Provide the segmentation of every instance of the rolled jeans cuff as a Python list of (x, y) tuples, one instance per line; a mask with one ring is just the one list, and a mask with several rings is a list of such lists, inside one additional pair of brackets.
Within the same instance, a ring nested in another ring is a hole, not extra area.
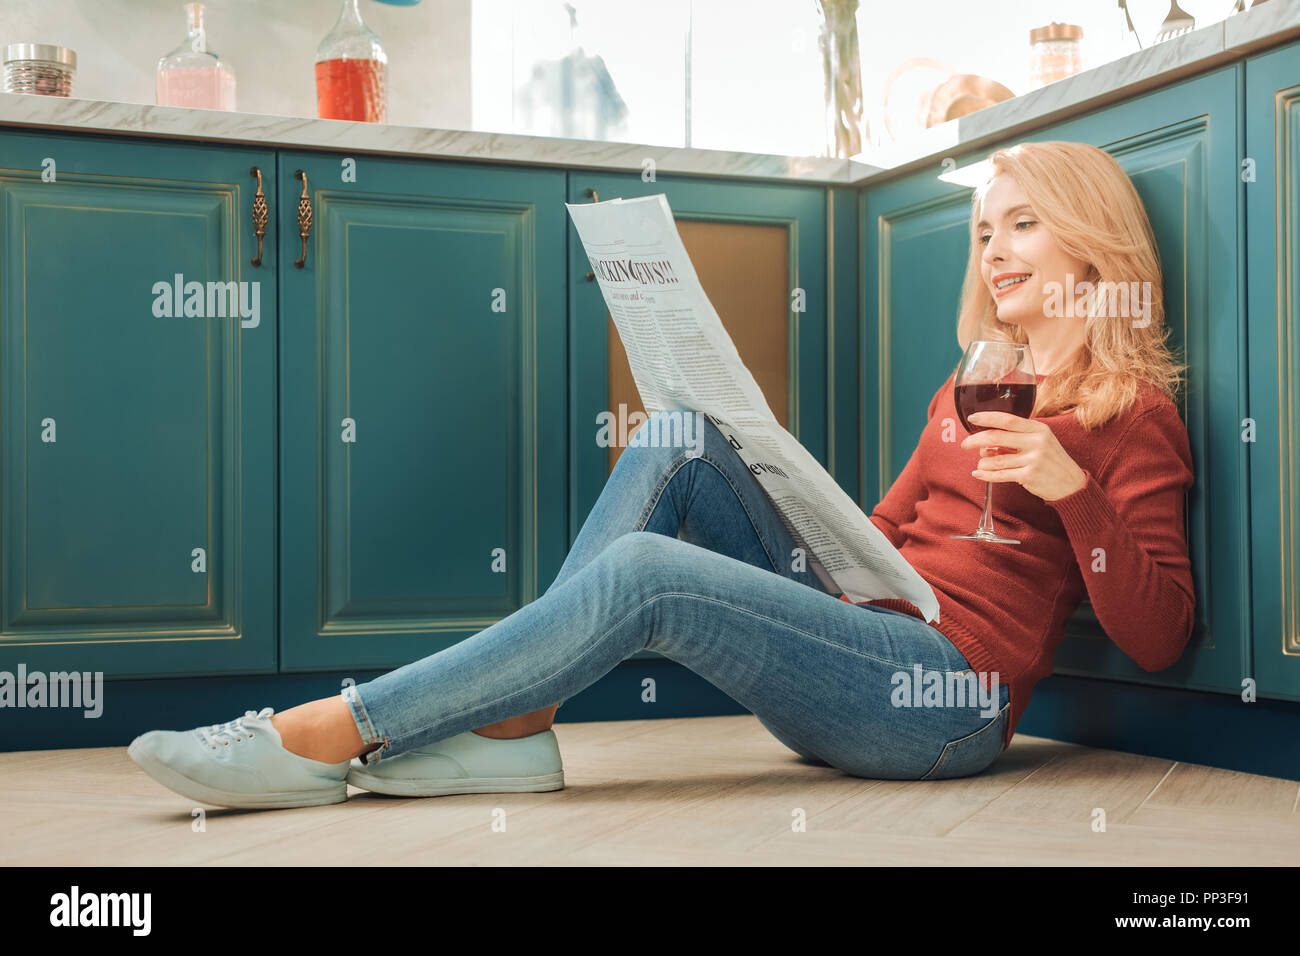
[(383, 746), (360, 756), (361, 762), (367, 766), (376, 763), (385, 758), (389, 749), (389, 742), (387, 738), (378, 733), (367, 714), (354, 685), (348, 684), (341, 692), (364, 744), (369, 745), (382, 742)]

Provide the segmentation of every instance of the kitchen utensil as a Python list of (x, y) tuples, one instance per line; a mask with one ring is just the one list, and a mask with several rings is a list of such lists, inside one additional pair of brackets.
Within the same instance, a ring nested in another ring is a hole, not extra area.
[(984, 76), (968, 74), (956, 74), (937, 86), (929, 96), (929, 107), (925, 125), (931, 127), (970, 114), (993, 104), (1013, 98), (1015, 94), (1004, 85)]
[(1153, 43), (1158, 43), (1194, 30), (1195, 26), (1195, 20), (1178, 6), (1177, 0), (1171, 0), (1171, 6), (1169, 12), (1155, 36)]
[(913, 57), (897, 65), (887, 77), (883, 88), (881, 117), (888, 141), (897, 142), (908, 134), (923, 129), (930, 111), (929, 106), (933, 92), (956, 71), (947, 63), (928, 57)]
[(1128, 0), (1117, 0), (1119, 9), (1123, 12), (1124, 20), (1124, 27), (1122, 31), (1122, 45), (1127, 45), (1127, 38), (1131, 36), (1136, 42), (1139, 49), (1143, 49), (1140, 38), (1132, 20), (1130, 12), (1128, 8)]

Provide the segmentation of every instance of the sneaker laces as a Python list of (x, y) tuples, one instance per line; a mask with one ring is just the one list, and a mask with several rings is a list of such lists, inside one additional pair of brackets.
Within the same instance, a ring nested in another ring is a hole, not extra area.
[(231, 741), (241, 742), (245, 739), (251, 739), (254, 735), (252, 731), (256, 728), (266, 728), (270, 726), (268, 719), (274, 712), (272, 708), (266, 707), (259, 712), (247, 711), (242, 717), (224, 724), (215, 724), (209, 727), (198, 727), (198, 733), (205, 744), (214, 750), (218, 745), (229, 746)]

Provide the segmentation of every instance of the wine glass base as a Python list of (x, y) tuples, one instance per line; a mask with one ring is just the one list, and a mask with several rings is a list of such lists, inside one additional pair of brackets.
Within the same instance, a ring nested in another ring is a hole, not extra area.
[(989, 532), (977, 532), (969, 535), (949, 535), (952, 539), (980, 541), (990, 543), (999, 543), (1017, 545), (1021, 543), (1019, 540), (1005, 538)]

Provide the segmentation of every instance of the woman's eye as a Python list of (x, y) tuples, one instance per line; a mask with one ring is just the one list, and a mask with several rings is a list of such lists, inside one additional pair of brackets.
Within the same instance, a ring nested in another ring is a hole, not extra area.
[[(1030, 226), (1036, 224), (1036, 220), (1021, 220), (1015, 224), (1017, 229), (1021, 226)], [(989, 241), (991, 235), (986, 233), (979, 236), (977, 239), (978, 244), (983, 245)]]

